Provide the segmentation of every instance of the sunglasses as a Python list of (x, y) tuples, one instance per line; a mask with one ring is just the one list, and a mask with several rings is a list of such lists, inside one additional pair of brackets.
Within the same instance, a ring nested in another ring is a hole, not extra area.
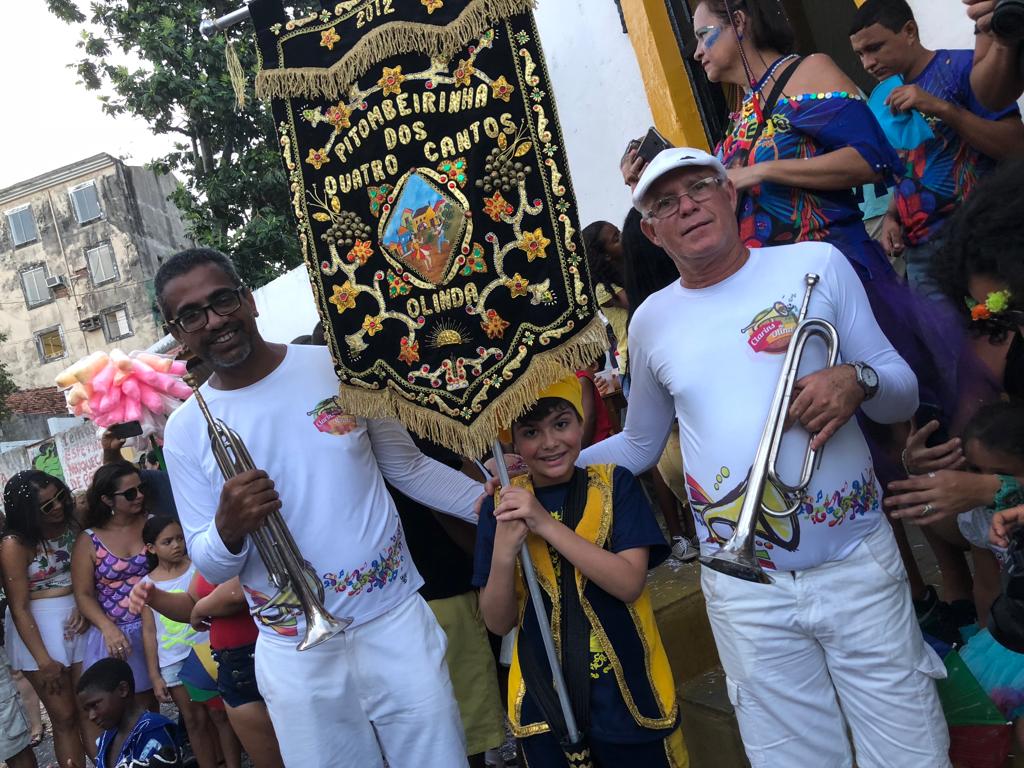
[(52, 498), (44, 502), (40, 503), (39, 508), (42, 513), (49, 513), (57, 504), (63, 504), (65, 493), (64, 489), (58, 489)]
[(130, 502), (135, 500), (140, 494), (144, 496), (146, 489), (146, 485), (144, 481), (138, 485), (125, 490), (112, 493), (111, 496), (123, 496), (125, 500)]

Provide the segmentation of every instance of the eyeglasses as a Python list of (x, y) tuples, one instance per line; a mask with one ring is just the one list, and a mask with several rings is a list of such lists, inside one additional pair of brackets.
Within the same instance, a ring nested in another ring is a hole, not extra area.
[(144, 497), (146, 489), (146, 482), (141, 482), (136, 486), (134, 486), (125, 490), (112, 493), (111, 496), (124, 496), (125, 500), (129, 502), (134, 501), (140, 494)]
[(168, 321), (169, 324), (175, 325), (183, 331), (189, 333), (197, 331), (205, 327), (208, 322), (209, 309), (221, 317), (225, 317), (237, 311), (241, 304), (240, 294), (245, 289), (241, 287), (232, 290), (226, 290), (214, 295), (208, 304), (198, 307), (188, 309), (179, 314), (177, 318)]
[(677, 212), (682, 198), (687, 197), (697, 204), (704, 203), (710, 200), (722, 180), (717, 177), (709, 177), (693, 183), (687, 191), (674, 195), (669, 195), (662, 197), (655, 201), (647, 212), (645, 218), (661, 220)]
[(62, 489), (58, 489), (54, 496), (48, 500), (39, 504), (40, 511), (45, 514), (50, 512), (57, 504), (62, 504), (65, 496), (65, 491)]

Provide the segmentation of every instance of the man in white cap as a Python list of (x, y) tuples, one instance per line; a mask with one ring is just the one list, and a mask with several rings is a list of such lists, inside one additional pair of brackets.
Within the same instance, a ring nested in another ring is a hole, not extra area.
[[(823, 242), (750, 250), (742, 244), (735, 215), (736, 192), (719, 160), (698, 149), (676, 148), (663, 151), (647, 166), (634, 191), (634, 204), (643, 215), (642, 229), (677, 265), (681, 279), (648, 298), (635, 312), (630, 329), (632, 385), (625, 431), (582, 452), (580, 464), (615, 463), (638, 473), (655, 464), (663, 449), (674, 417), (679, 423), (687, 487), (704, 558), (713, 555), (733, 533), (752, 464), (805, 293), (808, 272), (821, 277), (812, 293), (807, 316), (828, 320), (839, 330), (841, 363), (826, 369), (824, 344), (812, 339), (807, 345), (787, 418), (796, 425), (785, 434), (779, 459), (781, 479), (795, 484), (809, 438), (821, 460), (795, 512), (787, 517), (759, 517), (754, 558), (774, 580), (758, 584), (703, 567), (702, 585), (728, 688), (751, 766), (805, 766), (847, 768), (853, 764), (848, 725), (860, 768), (915, 768), (948, 766), (948, 735), (933, 679), (945, 675), (941, 660), (922, 640), (896, 542), (881, 509), (881, 492), (865, 440), (853, 415), (859, 408), (876, 423), (908, 421), (918, 405), (916, 377), (879, 329), (860, 282), (842, 254)], [(785, 489), (769, 482), (762, 499), (771, 508), (784, 510)]]

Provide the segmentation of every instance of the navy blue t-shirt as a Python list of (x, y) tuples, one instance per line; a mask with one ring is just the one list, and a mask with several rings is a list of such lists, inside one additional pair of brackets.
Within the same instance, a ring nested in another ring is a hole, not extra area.
[[(605, 548), (614, 553), (641, 547), (649, 547), (649, 568), (654, 568), (670, 556), (670, 549), (638, 482), (630, 471), (616, 466), (613, 471), (613, 513), (611, 534)], [(612, 743), (636, 743), (664, 737), (664, 733), (641, 728), (632, 717), (623, 700), (610, 664), (591, 637), (591, 691), (590, 734), (595, 738)], [(496, 528), (493, 499), (486, 499), (482, 506), (478, 524), (474, 563), (473, 585), (479, 587), (486, 585), (490, 572)], [(534, 493), (544, 508), (560, 520), (568, 489), (566, 483), (534, 489)], [(535, 642), (539, 655), (544, 653), (540, 638), (520, 636), (519, 642)]]

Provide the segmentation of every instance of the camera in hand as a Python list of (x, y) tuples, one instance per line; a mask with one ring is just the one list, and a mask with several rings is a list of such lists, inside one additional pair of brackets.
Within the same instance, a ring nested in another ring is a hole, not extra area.
[(1007, 552), (1008, 563), (1004, 571), (1002, 592), (992, 605), (988, 627), (993, 639), (1005, 647), (1018, 653), (1024, 653), (1024, 527), (1013, 532)]
[(992, 17), (992, 30), (997, 36), (1009, 40), (1019, 41), (1024, 40), (1024, 0), (997, 0)]

